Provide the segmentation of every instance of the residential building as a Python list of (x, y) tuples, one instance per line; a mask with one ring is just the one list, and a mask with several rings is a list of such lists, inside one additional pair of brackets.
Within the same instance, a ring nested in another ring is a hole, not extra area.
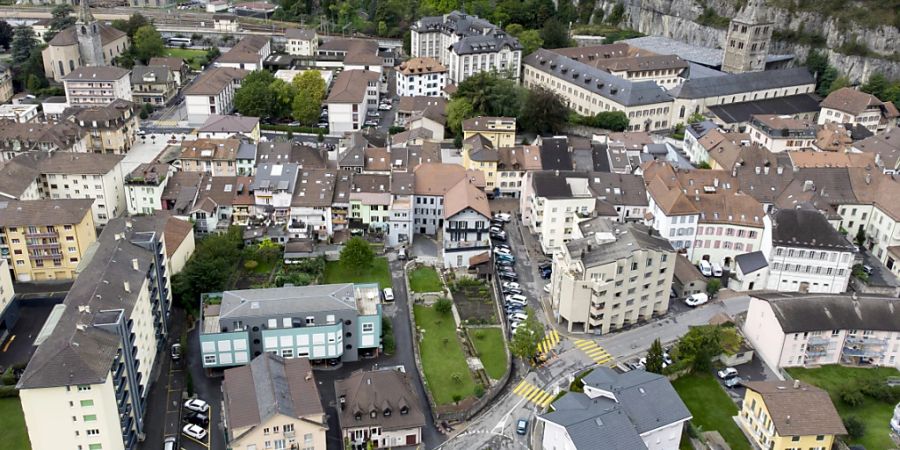
[(142, 163), (124, 178), (127, 209), (129, 215), (150, 214), (157, 210), (163, 210), (162, 197), (168, 182), (171, 168), (167, 163)]
[(528, 226), (530, 232), (537, 234), (543, 254), (552, 254), (576, 236), (575, 232), (579, 218), (587, 218), (594, 211), (597, 201), (595, 193), (590, 189), (589, 174), (581, 172), (540, 171), (528, 173), (523, 184), (529, 185), (523, 191), (519, 201), (523, 224)]
[(263, 214), (272, 218), (277, 224), (286, 223), (289, 219), (292, 200), (298, 179), (299, 166), (294, 163), (268, 163), (258, 165), (250, 189), (255, 199), (255, 209), (257, 214)]
[(889, 130), (895, 126), (900, 114), (892, 102), (883, 102), (874, 96), (846, 86), (831, 93), (821, 102), (821, 110), (818, 117), (818, 124), (833, 122), (845, 124), (861, 124), (873, 133)]
[(327, 421), (309, 359), (304, 358), (285, 359), (268, 351), (252, 359), (249, 365), (224, 370), (222, 389), (224, 399), (223, 420), (227, 427), (226, 431), (229, 449), (240, 450), (272, 448), (281, 449), (295, 448), (314, 449), (326, 447)]
[(566, 327), (569, 332), (604, 334), (667, 313), (676, 255), (670, 243), (645, 226), (633, 223), (625, 224), (607, 221), (596, 225), (582, 238), (573, 240), (563, 245), (554, 253), (550, 298), (558, 323)]
[(818, 116), (820, 109), (819, 104), (821, 100), (813, 91), (808, 93), (779, 97), (742, 101), (738, 101), (734, 103), (723, 103), (707, 106), (708, 116), (712, 122), (724, 129), (734, 131), (746, 129), (753, 114), (789, 115), (797, 119), (815, 121)]
[(677, 254), (674, 269), (673, 285), (672, 288), (676, 298), (685, 298), (694, 294), (707, 292), (707, 280), (693, 263), (681, 254)]
[(184, 59), (177, 57), (154, 57), (149, 60), (147, 65), (150, 67), (164, 67), (170, 71), (174, 78), (177, 87), (182, 87), (187, 83), (190, 72), (190, 68), (184, 60)]
[(212, 176), (236, 176), (236, 160), (241, 141), (237, 139), (208, 139), (202, 138), (192, 141), (182, 141), (181, 150), (177, 160), (180, 164), (180, 170), (194, 172), (203, 172)]
[(405, 125), (409, 131), (420, 129), (426, 130), (431, 133), (431, 140), (438, 142), (442, 142), (445, 138), (446, 116), (441, 109), (435, 107), (433, 108), (428, 108), (421, 112), (409, 117)]
[(202, 139), (224, 139), (233, 138), (246, 139), (253, 143), (260, 141), (260, 120), (256, 117), (250, 117), (230, 115), (221, 115), (215, 114), (209, 116), (205, 123), (198, 130), (198, 137)]
[(174, 217), (170, 217), (166, 222), (164, 230), (166, 244), (166, 252), (167, 272), (173, 276), (181, 272), (190, 258), (193, 254), (195, 249), (195, 243), (194, 228), (191, 222)]
[(168, 319), (172, 302), (166, 260), (165, 222), (171, 218), (164, 216), (149, 216), (113, 220), (105, 227), (89, 260), (85, 260), (81, 270), (64, 301), (67, 313), (61, 316), (42, 345), (38, 346), (17, 385), (32, 448), (36, 450), (73, 447), (127, 450), (136, 448), (139, 436), (147, 432), (145, 428), (149, 393), (156, 376), (157, 355), (164, 355), (168, 336)]
[(866, 366), (882, 366), (898, 368), (900, 353), (896, 343), (900, 336), (900, 313), (895, 305), (897, 298), (840, 294), (765, 293), (755, 293), (751, 295), (747, 317), (743, 327), (743, 333), (753, 346), (757, 355), (770, 367), (776, 370), (783, 367), (799, 367), (810, 365), (840, 364)]
[(442, 97), (428, 97), (423, 95), (421, 96), (401, 96), (397, 104), (397, 123), (405, 125), (412, 116), (424, 114), (426, 110), (435, 109), (439, 115), (446, 116), (446, 110), (447, 100)]
[(601, 69), (617, 77), (633, 81), (655, 81), (661, 88), (670, 89), (681, 83), (688, 74), (689, 63), (677, 55), (663, 55), (637, 48), (621, 42), (610, 44), (553, 49), (553, 52), (572, 59)]
[(463, 166), (456, 164), (430, 163), (421, 163), (412, 170), (415, 175), (413, 205), (413, 221), (414, 233), (431, 235), (435, 236), (440, 231), (445, 229), (445, 220), (444, 207), (447, 193), (463, 179), (474, 179), (477, 187), (484, 187), (484, 179), (480, 172), (467, 170)]
[(835, 438), (847, 434), (843, 421), (836, 409), (827, 391), (799, 380), (792, 381), (751, 381), (743, 383), (746, 389), (739, 416), (738, 424), (757, 447), (775, 450), (788, 450), (798, 448), (832, 448)]
[(516, 130), (516, 119), (513, 117), (484, 117), (481, 116), (464, 120), (462, 124), (463, 136), (464, 141), (468, 140), (476, 134), (480, 134), (492, 144), (493, 148), (510, 147), (515, 146)]
[(361, 129), (366, 119), (367, 111), (377, 109), (378, 104), (380, 76), (377, 72), (357, 70), (344, 70), (337, 78), (325, 102), (328, 109), (329, 133), (342, 133)]
[(874, 135), (856, 142), (851, 146), (851, 151), (876, 155), (876, 165), (886, 174), (892, 174), (900, 172), (900, 128), (896, 127), (885, 132)]
[(736, 16), (730, 22), (726, 37), (726, 42), (722, 64), (722, 71), (732, 73), (757, 72), (765, 70), (770, 42), (774, 28), (774, 23), (768, 18), (766, 2), (758, 0), (753, 0), (743, 6)]
[(537, 417), (544, 426), (543, 447), (549, 449), (585, 450), (603, 448), (613, 448), (621, 450), (677, 450), (685, 423), (693, 417), (666, 377), (641, 370), (634, 370), (621, 374), (601, 365), (582, 379), (585, 386), (583, 394), (571, 392), (554, 402), (552, 411)]
[(116, 58), (127, 51), (130, 45), (128, 37), (126, 33), (102, 22), (96, 21), (90, 13), (88, 4), (84, 3), (78, 7), (76, 24), (57, 33), (42, 52), (46, 78), (62, 83), (64, 77), (79, 68), (90, 66), (109, 66), (113, 64)]
[(138, 128), (138, 114), (136, 114), (135, 104), (130, 101), (118, 99), (104, 106), (92, 106), (84, 108), (78, 108), (73, 111), (73, 119), (81, 128), (87, 131), (88, 141), (86, 147), (86, 152), (122, 155), (127, 153), (133, 148)]
[(4, 333), (10, 332), (15, 325), (15, 319), (12, 313), (13, 309), (9, 308), (11, 304), (15, 309), (15, 305), (12, 301), (15, 295), (13, 283), (13, 275), (8, 262), (5, 258), (0, 260), (0, 329)]
[(809, 207), (780, 209), (771, 214), (771, 239), (764, 239), (762, 250), (769, 262), (769, 271), (767, 289), (785, 292), (803, 292), (834, 294), (846, 292), (854, 261), (854, 248), (847, 238), (838, 232), (819, 211)]
[(391, 174), (391, 200), (389, 221), (387, 229), (387, 245), (395, 247), (411, 243), (413, 239), (414, 224), (413, 196), (415, 188), (415, 174), (411, 172), (402, 172), (398, 171)]
[(188, 210), (189, 219), (194, 222), (196, 230), (201, 233), (224, 232), (232, 223), (232, 219), (235, 203), (252, 204), (254, 199), (250, 189), (252, 181), (251, 177), (225, 176), (213, 176), (206, 179), (206, 183), (201, 185), (195, 201), (193, 207)]
[(763, 146), (772, 152), (794, 151), (813, 148), (817, 134), (817, 127), (813, 121), (796, 119), (790, 116), (772, 115), (752, 115), (747, 133), (749, 133), (752, 142)]
[(271, 41), (269, 36), (259, 35), (245, 35), (241, 40), (218, 58), (214, 62), (215, 67), (225, 67), (251, 71), (263, 69), (263, 62), (271, 53)]
[(435, 59), (428, 57), (416, 57), (400, 64), (396, 71), (396, 93), (400, 96), (418, 96), (439, 97), (443, 95), (443, 90), (447, 82), (447, 68)]
[(372, 230), (387, 231), (391, 216), (389, 211), (392, 200), (390, 189), (391, 179), (390, 175), (366, 174), (354, 174), (351, 179), (349, 196), (350, 214), (349, 219), (352, 225), (361, 226)]
[(766, 256), (761, 250), (742, 254), (735, 257), (735, 269), (732, 273), (738, 283), (733, 290), (742, 291), (750, 291), (766, 289), (769, 271)]
[(129, 71), (121, 68), (109, 66), (99, 66), (97, 67), (80, 67), (70, 72), (62, 78), (68, 105), (73, 106), (105, 106), (118, 99), (129, 101), (133, 100)]
[(241, 141), (236, 158), (236, 162), (237, 174), (240, 176), (250, 176), (254, 175), (257, 158), (258, 147), (256, 144), (246, 141)]
[(318, 35), (314, 29), (309, 29), (287, 28), (285, 32), (286, 43), (285, 50), (289, 55), (314, 57), (317, 53), (318, 47)]
[(74, 279), (76, 275), (76, 268), (90, 246), (96, 239), (95, 225), (91, 212), (91, 204), (95, 201), (90, 199), (75, 199), (71, 200), (29, 200), (25, 201), (9, 200), (3, 202), (4, 207), (0, 209), (0, 228), (3, 234), (0, 240), (0, 253), (8, 263), (8, 269), (12, 270), (16, 281), (21, 282)]
[(522, 56), (522, 46), (517, 39), (496, 26), (479, 17), (456, 11), (440, 16), (422, 17), (410, 27), (411, 35), (411, 57), (432, 57), (449, 69), (448, 82), (458, 84), (471, 75), (485, 71), (490, 71), (506, 74), (512, 79), (519, 79)]
[(531, 145), (523, 145), (512, 147), (503, 147), (498, 150), (499, 159), (496, 169), (496, 180), (493, 191), (486, 187), (491, 194), (495, 196), (513, 198), (520, 198), (527, 173), (534, 171), (541, 170), (542, 166), (539, 146)]
[(141, 104), (149, 104), (156, 107), (164, 107), (174, 97), (177, 92), (178, 86), (174, 73), (169, 67), (163, 66), (149, 66), (137, 65), (132, 68), (131, 79), (133, 102)]
[(121, 163), (124, 157), (119, 155), (87, 153), (79, 154), (54, 152), (49, 154), (33, 152), (21, 155), (14, 160), (19, 164), (26, 165), (40, 173), (38, 181), (38, 191), (41, 198), (48, 199), (95, 199), (92, 207), (94, 224), (99, 227), (104, 226), (108, 221), (125, 213), (127, 209)]
[(494, 145), (490, 140), (480, 133), (476, 133), (464, 140), (461, 152), (462, 156), (462, 165), (468, 170), (476, 170), (481, 171), (485, 179), (485, 188), (489, 191), (494, 191), (497, 181), (497, 168), (500, 158), (499, 151), (495, 149)]
[(294, 195), (291, 201), (290, 220), (288, 230), (298, 238), (305, 239), (326, 240), (333, 235), (333, 218), (331, 212), (337, 178), (337, 171), (324, 169), (301, 169), (298, 177), (299, 181), (294, 191)]
[(213, 19), (213, 25), (215, 32), (234, 33), (239, 32), (240, 24), (237, 17), (233, 14), (214, 14)]
[(472, 257), (490, 250), (491, 246), (488, 236), (492, 214), (487, 198), (482, 188), (476, 185), (474, 180), (464, 178), (448, 190), (444, 198), (443, 209), (444, 213), (443, 242), (443, 257), (444, 267), (452, 267), (467, 268)]
[[(701, 164), (705, 163), (712, 169), (716, 170), (731, 171), (742, 159), (742, 154), (744, 149), (750, 147), (750, 137), (748, 134), (717, 129), (713, 129), (708, 132), (701, 138), (697, 142), (696, 146), (693, 148), (696, 159), (696, 164)], [(694, 159), (692, 156), (692, 163)]]
[(0, 124), (0, 152), (2, 152), (2, 160), (9, 161), (21, 154), (34, 151), (47, 152), (64, 152), (83, 153), (87, 152), (87, 130), (70, 121), (64, 121), (57, 123), (19, 123), (3, 120)]
[(7, 120), (20, 123), (29, 123), (38, 122), (40, 109), (40, 104), (2, 104), (0, 107), (0, 120)]
[(342, 437), (350, 441), (350, 445), (355, 449), (366, 448), (367, 442), (371, 442), (374, 448), (390, 448), (420, 445), (423, 441), (422, 430), (426, 425), (425, 412), (421, 410), (421, 402), (412, 386), (412, 382), (406, 373), (390, 369), (371, 371), (357, 371), (346, 378), (335, 382), (335, 400), (339, 406), (338, 417)]
[(607, 111), (621, 111), (629, 117), (628, 131), (656, 131), (670, 128), (671, 118), (672, 97), (654, 81), (632, 81), (615, 76), (601, 69), (567, 57), (549, 50), (540, 49), (523, 59), (523, 83), (526, 87), (533, 88), (541, 87), (557, 94), (570, 109), (582, 115), (591, 116)]
[(203, 368), (243, 365), (264, 352), (271, 352), (286, 359), (301, 358), (318, 361), (337, 359), (341, 361), (357, 361), (360, 357), (377, 355), (380, 347), (381, 319), (380, 289), (377, 284), (333, 284), (227, 291), (220, 294), (205, 294), (204, 299), (217, 298), (222, 302), (205, 302), (202, 306), (200, 339)]
[(161, 197), (162, 209), (166, 211), (170, 211), (174, 216), (182, 218), (187, 218), (188, 210), (192, 208), (198, 196), (200, 189), (208, 175), (202, 172), (196, 172), (176, 171), (169, 176)]
[(234, 108), (234, 94), (240, 86), (243, 79), (249, 72), (245, 70), (226, 67), (213, 67), (204, 71), (194, 80), (192, 84), (183, 90), (189, 123), (196, 124), (203, 124), (212, 114), (229, 114)]
[[(377, 42), (373, 40), (349, 38), (331, 38), (318, 46), (315, 65), (322, 68), (352, 70), (363, 70), (378, 71), (381, 75), (383, 60), (378, 55), (379, 50)], [(352, 64), (347, 61), (348, 56)], [(351, 69), (348, 65), (355, 67)], [(369, 65), (369, 69), (364, 68)]]

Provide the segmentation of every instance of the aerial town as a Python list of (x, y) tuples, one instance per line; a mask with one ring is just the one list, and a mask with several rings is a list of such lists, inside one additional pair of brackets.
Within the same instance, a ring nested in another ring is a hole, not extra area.
[(720, 0), (327, 0), (185, 0), (19, 0), (0, 7), (0, 450), (692, 450), (900, 450), (900, 4), (893, 0)]

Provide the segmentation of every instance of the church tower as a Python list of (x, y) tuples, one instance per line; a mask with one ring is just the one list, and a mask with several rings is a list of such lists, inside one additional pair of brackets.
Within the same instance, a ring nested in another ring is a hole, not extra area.
[(104, 57), (100, 33), (99, 24), (93, 17), (89, 9), (88, 0), (80, 0), (78, 18), (75, 26), (75, 30), (81, 62), (81, 66), (97, 66), (110, 65), (111, 61), (107, 62)]
[(755, 72), (765, 70), (765, 65), (773, 29), (773, 23), (768, 19), (764, 0), (750, 0), (746, 6), (742, 9), (730, 23), (726, 38), (724, 56), (722, 66), (722, 71), (733, 73)]

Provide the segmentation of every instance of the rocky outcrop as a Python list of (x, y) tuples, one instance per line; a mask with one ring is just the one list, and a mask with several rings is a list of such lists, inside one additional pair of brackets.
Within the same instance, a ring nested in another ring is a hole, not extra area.
[[(876, 28), (867, 28), (854, 24), (846, 24), (819, 14), (803, 12), (791, 12), (784, 9), (771, 8), (769, 13), (775, 24), (775, 29), (821, 35), (826, 39), (830, 63), (854, 82), (866, 80), (872, 73), (881, 72), (892, 78), (900, 78), (900, 63), (882, 58), (845, 55), (831, 50), (854, 41), (866, 45), (870, 51), (884, 56), (896, 55), (900, 46), (900, 30), (891, 26), (883, 26)], [(736, 0), (619, 0), (596, 0), (596, 6), (609, 15), (616, 3), (624, 3), (626, 14), (622, 24), (648, 35), (663, 36), (702, 46), (722, 48), (725, 40), (726, 31), (700, 24), (696, 21), (703, 13), (704, 5), (724, 17), (733, 17), (740, 2)], [(810, 50), (810, 46), (794, 42), (774, 41), (773, 53), (794, 53), (799, 61), (803, 61)]]

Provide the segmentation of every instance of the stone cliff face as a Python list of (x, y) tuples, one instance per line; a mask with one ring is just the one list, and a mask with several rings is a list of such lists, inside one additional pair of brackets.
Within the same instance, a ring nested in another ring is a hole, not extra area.
[[(900, 63), (876, 57), (864, 57), (844, 55), (831, 50), (854, 40), (865, 44), (873, 52), (884, 55), (900, 52), (900, 30), (891, 26), (868, 29), (852, 24), (846, 25), (822, 15), (803, 12), (791, 13), (785, 9), (771, 8), (769, 13), (775, 24), (775, 30), (792, 30), (818, 34), (826, 37), (830, 63), (854, 82), (865, 81), (872, 73), (883, 72), (890, 78), (900, 78)], [(696, 45), (723, 48), (726, 35), (725, 30), (702, 25), (695, 21), (703, 12), (703, 4), (715, 11), (719, 16), (734, 17), (738, 1), (732, 0), (671, 0), (596, 0), (596, 5), (608, 15), (617, 3), (624, 3), (626, 14), (622, 24), (648, 35), (657, 35), (672, 38)], [(796, 63), (801, 63), (812, 48), (798, 43), (775, 41), (772, 48), (772, 53), (791, 53), (797, 56)]]

